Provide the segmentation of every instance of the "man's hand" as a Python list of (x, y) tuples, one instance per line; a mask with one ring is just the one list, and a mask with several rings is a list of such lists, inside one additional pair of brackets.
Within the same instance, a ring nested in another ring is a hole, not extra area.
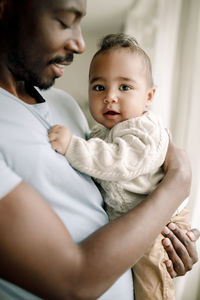
[[(193, 229), (186, 234), (181, 230), (179, 229), (177, 225), (173, 223), (170, 223), (163, 229), (162, 233), (165, 238), (163, 240), (163, 245), (168, 255), (169, 259), (165, 261), (166, 267), (171, 277), (173, 278), (184, 275), (187, 271), (191, 270), (193, 265), (197, 262), (198, 256), (195, 243), (198, 239), (200, 235), (200, 231), (197, 229)], [(191, 182), (191, 169), (187, 154), (182, 150), (176, 148), (169, 138), (169, 145), (164, 165), (164, 172), (173, 174), (174, 170), (178, 169), (181, 170), (181, 176), (184, 180), (185, 184), (179, 187), (178, 182), (177, 183), (177, 187), (179, 191), (182, 190), (186, 191), (185, 198), (189, 196), (190, 192)]]
[(185, 275), (186, 272), (192, 269), (193, 264), (195, 264), (198, 260), (198, 256), (195, 241), (197, 241), (200, 236), (200, 231), (197, 229), (193, 229), (186, 234), (182, 231), (173, 223), (169, 223), (162, 232), (165, 238), (163, 240), (163, 245), (169, 257), (169, 260), (165, 261), (166, 267), (169, 273), (172, 278), (179, 276)]
[(49, 140), (53, 149), (57, 152), (64, 155), (65, 154), (71, 139), (72, 135), (72, 133), (67, 127), (59, 125), (55, 125), (48, 131)]

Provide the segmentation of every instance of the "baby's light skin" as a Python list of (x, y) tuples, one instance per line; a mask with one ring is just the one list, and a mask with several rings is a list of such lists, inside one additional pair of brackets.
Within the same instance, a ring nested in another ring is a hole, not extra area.
[[(133, 118), (140, 116), (144, 113), (151, 103), (155, 92), (155, 87), (149, 85), (146, 74), (143, 72), (144, 66), (143, 60), (137, 55), (124, 48), (125, 49), (115, 49), (106, 53), (97, 55), (92, 61), (90, 70), (89, 91), (89, 101), (91, 114), (96, 121), (109, 129), (118, 123)], [(52, 148), (61, 154), (65, 154), (69, 144), (72, 134), (70, 130), (64, 126), (56, 125), (51, 128), (49, 132), (49, 137)], [(123, 66), (121, 63), (123, 60)]]
[(68, 147), (72, 136), (72, 132), (66, 127), (61, 125), (55, 125), (50, 129), (48, 134), (49, 138), (49, 140), (53, 149), (57, 152), (63, 155), (66, 153)]

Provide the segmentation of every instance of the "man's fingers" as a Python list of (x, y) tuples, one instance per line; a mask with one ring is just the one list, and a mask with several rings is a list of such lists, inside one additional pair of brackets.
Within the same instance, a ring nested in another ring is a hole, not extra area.
[[(199, 230), (195, 229), (193, 229), (186, 234), (181, 230), (174, 223), (170, 223), (168, 226), (163, 229), (162, 233), (165, 237), (165, 239), (163, 239), (163, 245), (168, 255), (170, 260), (172, 261), (174, 271), (177, 273), (177, 276), (184, 275), (187, 271), (192, 269), (193, 264), (197, 262), (198, 258), (197, 250), (195, 244), (192, 240), (196, 241), (199, 237)], [(171, 276), (175, 275), (173, 271), (173, 270), (169, 269), (170, 271), (169, 272)], [(191, 236), (189, 239), (188, 235), (188, 233), (190, 237)]]
[(171, 278), (173, 278), (177, 277), (178, 274), (176, 272), (173, 267), (172, 261), (171, 260), (167, 260), (163, 262), (165, 263), (168, 273), (170, 274)]
[[(198, 256), (196, 246), (193, 241), (189, 238), (187, 234), (186, 234), (181, 230), (173, 223), (169, 223), (168, 227), (171, 231), (172, 234), (173, 232), (172, 238), (172, 244), (174, 239), (176, 241), (178, 240), (179, 241), (175, 244), (174, 245), (177, 252), (181, 257), (185, 258), (184, 262), (185, 266), (188, 265), (188, 269), (190, 270), (192, 266), (190, 266), (190, 262), (191, 264), (191, 265), (197, 262), (198, 258)], [(197, 229), (192, 229), (190, 232), (191, 236), (195, 239), (195, 241), (198, 239), (199, 235), (199, 233)], [(187, 255), (185, 252), (187, 251), (191, 261), (187, 259)], [(176, 236), (177, 240), (174, 238), (173, 235)], [(181, 251), (183, 251), (183, 257)], [(181, 243), (178, 242), (180, 241)]]
[(192, 229), (188, 232), (186, 234), (192, 242), (194, 242), (198, 240), (200, 236), (200, 231), (198, 229), (194, 228), (195, 229)]
[[(174, 240), (172, 244), (172, 242), (169, 238), (165, 238), (162, 242), (165, 249), (168, 255), (170, 261), (171, 260), (173, 263), (173, 265), (166, 268), (170, 270), (170, 275), (174, 277), (178, 275), (180, 276), (185, 274), (186, 272), (186, 268), (184, 262), (185, 261), (189, 260), (189, 257), (186, 250), (184, 254), (184, 252), (182, 248), (181, 251), (183, 251), (180, 259), (180, 255), (177, 251), (177, 249), (175, 250), (174, 244)], [(184, 260), (183, 258), (184, 255)], [(186, 258), (187, 256), (187, 260)]]

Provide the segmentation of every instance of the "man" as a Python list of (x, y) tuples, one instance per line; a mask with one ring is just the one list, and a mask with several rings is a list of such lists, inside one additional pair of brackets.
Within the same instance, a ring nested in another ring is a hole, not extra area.
[[(68, 165), (63, 157), (52, 150), (48, 140), (48, 131), (52, 125), (58, 123), (65, 124), (76, 134), (83, 137), (87, 135), (87, 125), (79, 109), (70, 96), (51, 87), (56, 79), (64, 73), (63, 66), (72, 63), (74, 53), (81, 54), (85, 46), (81, 33), (80, 22), (86, 11), (86, 0), (46, 0), (42, 1), (32, 0), (0, 0), (0, 108), (1, 137), (0, 142), (0, 273), (0, 299), (37, 299), (33, 294), (46, 299), (133, 299), (132, 279), (130, 268), (143, 254), (179, 205), (189, 194), (191, 177), (189, 164), (186, 155), (170, 144), (165, 164), (166, 175), (159, 187), (140, 205), (126, 215), (109, 224), (103, 208), (102, 198), (96, 187), (90, 178), (77, 172)], [(165, 227), (165, 233), (168, 238), (164, 242), (170, 259), (167, 263), (168, 271), (172, 277), (185, 274), (198, 259), (194, 243), (177, 228), (171, 231)], [(193, 230), (193, 240), (198, 238), (199, 232)]]

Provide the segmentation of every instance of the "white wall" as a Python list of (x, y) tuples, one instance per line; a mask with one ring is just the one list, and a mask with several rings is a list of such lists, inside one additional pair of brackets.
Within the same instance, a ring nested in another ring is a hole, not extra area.
[(86, 49), (85, 53), (81, 55), (75, 55), (74, 61), (71, 65), (66, 68), (64, 76), (58, 79), (55, 86), (64, 90), (71, 94), (75, 98), (82, 108), (89, 122), (90, 120), (90, 115), (88, 112), (87, 99), (88, 101), (87, 93), (88, 95), (88, 77), (89, 65), (93, 54), (96, 50), (96, 44), (97, 36), (92, 35), (85, 35)]

